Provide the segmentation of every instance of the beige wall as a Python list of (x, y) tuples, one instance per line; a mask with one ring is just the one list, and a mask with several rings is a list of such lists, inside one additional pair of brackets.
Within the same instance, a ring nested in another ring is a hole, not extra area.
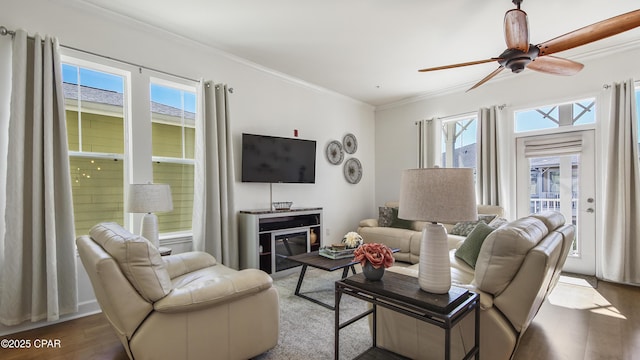
[[(24, 0), (4, 2), (0, 14), (0, 24), (12, 29), (23, 28), (30, 32), (58, 36), (61, 44), (157, 69), (193, 79), (202, 79), (228, 84), (235, 89), (229, 99), (236, 179), (233, 194), (235, 209), (268, 208), (271, 194), (269, 184), (240, 183), (241, 133), (246, 132), (292, 137), (294, 128), (298, 130), (301, 138), (317, 141), (317, 176), (315, 184), (273, 184), (273, 201), (293, 201), (295, 206), (316, 206), (324, 208), (324, 239), (331, 241), (341, 238), (343, 234), (357, 228), (359, 220), (370, 215), (374, 206), (375, 165), (374, 158), (374, 108), (369, 105), (201, 44), (113, 14), (104, 12), (84, 2), (68, 0)], [(362, 181), (356, 185), (345, 182), (341, 166), (330, 165), (326, 160), (324, 150), (329, 141), (342, 139), (346, 133), (353, 133), (358, 138), (358, 150), (355, 155), (362, 163), (364, 170)], [(79, 276), (80, 303), (83, 310), (96, 304), (85, 276)], [(0, 332), (19, 332), (20, 328), (4, 329), (0, 326)], [(147, 71), (138, 74), (137, 67), (134, 76), (147, 75)]]

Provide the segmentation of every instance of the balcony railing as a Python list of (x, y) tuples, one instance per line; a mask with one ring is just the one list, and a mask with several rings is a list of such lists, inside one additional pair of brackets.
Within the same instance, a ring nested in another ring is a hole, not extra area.
[[(530, 198), (530, 213), (537, 213), (542, 211), (551, 210), (560, 210), (560, 198)], [(575, 219), (578, 199), (574, 198), (571, 200), (572, 208), (572, 215)]]
[[(537, 213), (542, 211), (551, 210), (560, 210), (560, 198), (530, 198), (530, 213)], [(577, 223), (576, 213), (577, 211), (577, 198), (571, 199), (572, 209), (572, 217), (571, 221), (575, 226)], [(578, 256), (579, 254), (577, 236), (576, 234), (569, 256)]]

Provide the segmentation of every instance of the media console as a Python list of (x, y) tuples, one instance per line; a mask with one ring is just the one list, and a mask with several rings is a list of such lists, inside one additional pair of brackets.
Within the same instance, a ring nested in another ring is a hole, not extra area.
[(288, 256), (314, 251), (320, 248), (322, 233), (322, 208), (297, 208), (284, 211), (268, 210), (246, 210), (240, 211), (239, 216), (240, 265), (241, 269), (254, 268), (273, 274), (301, 264), (288, 260)]

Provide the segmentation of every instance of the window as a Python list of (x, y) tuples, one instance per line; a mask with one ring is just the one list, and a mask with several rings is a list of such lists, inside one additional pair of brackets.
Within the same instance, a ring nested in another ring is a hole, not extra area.
[(87, 234), (90, 228), (99, 222), (114, 221), (121, 223), (124, 218), (123, 202), (124, 118), (124, 78), (120, 75), (64, 64), (63, 69), (63, 87), (66, 112), (75, 224), (76, 234)]
[(596, 106), (594, 98), (571, 103), (547, 106), (525, 111), (520, 111), (515, 113), (515, 132), (521, 132), (550, 129), (566, 126), (574, 126), (588, 124), (594, 124), (596, 120)]
[(477, 115), (450, 120), (442, 123), (442, 167), (463, 168), (473, 168), (475, 174), (476, 164), (477, 138)]
[[(158, 213), (160, 237), (191, 232), (194, 178), (196, 91), (194, 83), (185, 81), (177, 82), (158, 77), (151, 78), (147, 71), (143, 72), (136, 69), (127, 69), (126, 65), (114, 67), (64, 57), (63, 77), (72, 181), (76, 234), (87, 234), (90, 228), (99, 222), (114, 221), (136, 230), (136, 224), (129, 224), (131, 217), (124, 209), (126, 186), (130, 183), (146, 181), (157, 183), (166, 183), (171, 186), (174, 210), (168, 213)], [(147, 88), (148, 94), (139, 93)], [(141, 102), (135, 99), (148, 99)]]
[(192, 225), (192, 217), (194, 186), (195, 132), (195, 119), (196, 97), (194, 89), (176, 88), (177, 84), (170, 84), (154, 79), (151, 85), (151, 106), (153, 158), (153, 177), (155, 182), (171, 185), (174, 208), (171, 213), (159, 214), (159, 233), (191, 231)]

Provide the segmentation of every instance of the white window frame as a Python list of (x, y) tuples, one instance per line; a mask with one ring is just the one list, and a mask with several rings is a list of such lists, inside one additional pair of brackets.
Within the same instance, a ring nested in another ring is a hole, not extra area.
[[(193, 93), (196, 94), (196, 112), (198, 100), (197, 97), (198, 93), (197, 88), (198, 84), (194, 81), (189, 81), (185, 79), (180, 79), (176, 78), (169, 80), (166, 75), (156, 74), (150, 77), (148, 85), (149, 93), (151, 84), (154, 84)], [(152, 163), (156, 161), (179, 164), (189, 164), (195, 166), (195, 157), (192, 159), (185, 158), (185, 145), (183, 141), (182, 148), (183, 158), (178, 158), (155, 156), (151, 156)], [(193, 230), (188, 231), (181, 231), (166, 233), (159, 233), (160, 241), (172, 239), (191, 239), (193, 235)], [(150, 126), (152, 121), (150, 108), (149, 111), (149, 120)], [(155, 73), (153, 71), (147, 70), (151, 73)], [(195, 130), (195, 119), (193, 127)], [(151, 105), (151, 99), (148, 104)], [(153, 167), (152, 172), (151, 176), (153, 176)]]
[[(151, 136), (152, 123), (150, 107), (150, 86), (152, 82), (159, 84), (168, 84), (167, 86), (184, 88), (197, 94), (197, 82), (171, 76), (118, 61), (71, 49), (63, 48), (60, 61), (71, 65), (110, 73), (124, 77), (124, 93), (123, 110), (124, 124), (124, 153), (123, 184), (125, 203), (128, 195), (128, 183), (147, 183), (153, 181), (153, 171), (152, 140)], [(161, 245), (179, 242), (192, 241), (192, 230), (178, 233), (160, 234), (160, 241)], [(124, 216), (124, 227), (136, 234), (140, 234), (140, 225), (143, 214), (130, 214), (125, 211)], [(78, 156), (77, 152), (70, 152), (70, 155)], [(122, 157), (118, 153), (113, 156)], [(131, 99), (136, 99), (135, 103)]]

